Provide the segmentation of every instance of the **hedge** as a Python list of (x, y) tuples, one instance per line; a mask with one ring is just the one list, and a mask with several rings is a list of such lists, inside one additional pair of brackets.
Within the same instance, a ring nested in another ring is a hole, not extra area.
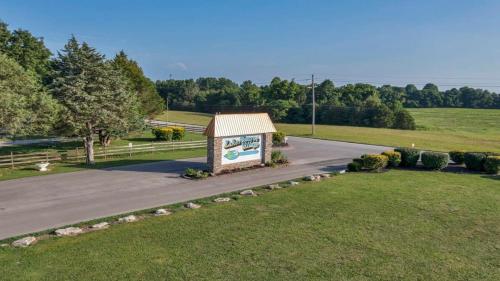
[(464, 158), (465, 152), (463, 151), (450, 151), (449, 154), (450, 157), (453, 162), (457, 164), (463, 164), (464, 162)]
[(422, 155), (422, 162), (425, 168), (435, 170), (440, 170), (446, 168), (448, 165), (449, 160), (449, 156), (447, 153), (429, 152), (423, 152)]
[(484, 170), (484, 166), (487, 156), (487, 154), (482, 152), (469, 152), (464, 154), (464, 162), (467, 168), (468, 169), (476, 171), (480, 171)]
[(397, 167), (400, 165), (401, 161), (401, 154), (400, 152), (392, 151), (386, 151), (381, 154), (384, 155), (388, 157), (388, 166), (391, 167)]
[(362, 166), (363, 165), (358, 162), (352, 162), (347, 165), (347, 170), (351, 172), (357, 172), (361, 171), (362, 167)]
[(185, 128), (181, 127), (168, 127), (172, 129), (172, 140), (182, 140), (185, 136)]
[(163, 140), (168, 141), (172, 140), (173, 130), (173, 129), (168, 127), (164, 127), (162, 128), (153, 128), (152, 131), (153, 135), (155, 135), (156, 139), (159, 140)]
[(386, 167), (388, 163), (388, 157), (384, 155), (373, 154), (369, 154), (364, 156), (363, 161), (363, 168), (370, 170), (379, 170)]
[(396, 148), (395, 151), (400, 153), (401, 155), (401, 163), (400, 165), (404, 167), (415, 167), (417, 164), (420, 154), (420, 150), (412, 148)]
[(484, 164), (484, 169), (487, 173), (494, 174), (498, 174), (498, 173), (500, 170), (500, 156), (488, 156), (485, 161)]

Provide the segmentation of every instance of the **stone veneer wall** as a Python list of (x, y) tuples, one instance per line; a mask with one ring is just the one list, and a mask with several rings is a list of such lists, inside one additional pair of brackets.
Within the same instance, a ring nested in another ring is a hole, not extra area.
[(207, 138), (207, 164), (210, 171), (217, 174), (223, 171), (227, 171), (231, 170), (238, 169), (255, 166), (266, 163), (271, 161), (272, 145), (272, 133), (266, 133), (261, 135), (262, 141), (262, 149), (263, 156), (262, 160), (256, 160), (241, 162), (239, 163), (222, 165), (221, 161), (222, 153), (222, 141), (223, 137), (213, 138)]

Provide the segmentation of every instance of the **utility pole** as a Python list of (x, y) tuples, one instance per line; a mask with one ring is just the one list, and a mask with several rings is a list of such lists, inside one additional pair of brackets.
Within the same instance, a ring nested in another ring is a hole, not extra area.
[(315, 89), (314, 78), (314, 74), (312, 74), (312, 81), (311, 85), (312, 91), (312, 134), (314, 137), (315, 131)]

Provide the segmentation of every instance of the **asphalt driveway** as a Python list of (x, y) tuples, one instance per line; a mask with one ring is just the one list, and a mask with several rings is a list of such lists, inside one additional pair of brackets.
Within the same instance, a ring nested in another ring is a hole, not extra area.
[(387, 147), (291, 137), (289, 139), (290, 146), (283, 149), (291, 161), (291, 166), (279, 168), (265, 168), (214, 177), (201, 181), (193, 181), (184, 179), (179, 176), (187, 167), (204, 167), (206, 158), (196, 158), (173, 161), (167, 161), (69, 173), (27, 178), (0, 182), (0, 239), (62, 226), (88, 220), (169, 204), (191, 200), (199, 198), (300, 177), (314, 173), (342, 169), (350, 160), (364, 153), (379, 153)]

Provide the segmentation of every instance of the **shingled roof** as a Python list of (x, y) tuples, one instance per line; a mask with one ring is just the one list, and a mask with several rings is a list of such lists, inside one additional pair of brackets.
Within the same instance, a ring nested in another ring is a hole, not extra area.
[(218, 114), (214, 116), (208, 125), (204, 133), (207, 137), (220, 137), (244, 135), (258, 134), (276, 132), (276, 130), (268, 114), (266, 113), (250, 113), (248, 114)]

